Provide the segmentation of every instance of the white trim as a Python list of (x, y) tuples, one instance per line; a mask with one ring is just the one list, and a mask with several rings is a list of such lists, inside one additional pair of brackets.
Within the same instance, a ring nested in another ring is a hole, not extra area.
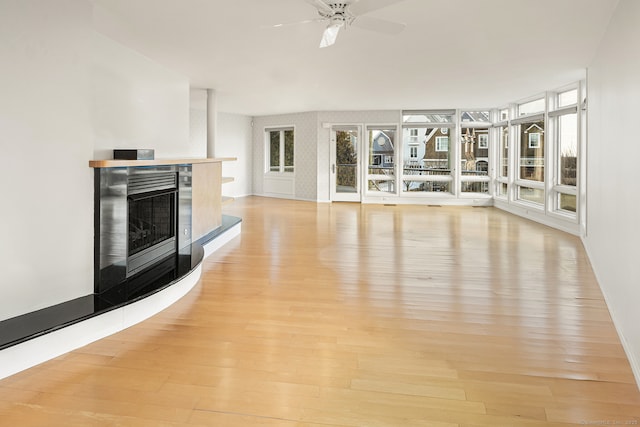
[[(609, 288), (601, 285), (605, 281), (601, 280), (596, 264), (591, 264), (591, 267), (604, 299), (615, 328), (629, 362), (636, 381), (636, 385), (640, 390), (640, 361), (629, 344), (622, 332), (623, 328), (619, 327), (620, 323), (618, 313), (615, 309), (615, 305), (612, 304), (607, 292)], [(580, 237), (587, 256), (588, 260), (594, 259), (590, 251), (590, 247), (584, 236)]]
[[(488, 149), (489, 147), (489, 134), (487, 133), (479, 133), (478, 136), (478, 148), (481, 149)], [(482, 137), (487, 137), (485, 138), (480, 138)]]
[[(541, 133), (539, 132), (535, 132), (531, 133), (528, 133), (528, 147), (531, 148), (540, 148), (541, 146)], [(537, 138), (531, 138), (535, 136)]]
[[(450, 144), (449, 143), (450, 139), (449, 136), (436, 136), (435, 139), (435, 151), (438, 152), (449, 152), (449, 148)], [(447, 142), (447, 146), (446, 149), (439, 149), (439, 146), (441, 146), (441, 142), (439, 145), (439, 141), (441, 141), (445, 140), (445, 138)]]
[(454, 178), (450, 175), (402, 175), (402, 181), (413, 181), (432, 182), (430, 181), (437, 182), (452, 182)]
[(487, 175), (461, 175), (460, 183), (461, 182), (491, 182), (491, 178)]
[(391, 203), (399, 205), (418, 205), (422, 206), (431, 205), (454, 206), (465, 206), (469, 207), (476, 206), (493, 206), (493, 199), (488, 195), (480, 193), (466, 193), (470, 197), (457, 197), (453, 194), (448, 192), (423, 192), (415, 193), (405, 192), (402, 197), (387, 193), (377, 193), (368, 197), (363, 198), (362, 204), (387, 204)]
[(578, 225), (573, 223), (546, 215), (543, 209), (536, 209), (537, 206), (531, 205), (525, 203), (513, 202), (509, 203), (503, 198), (494, 198), (494, 206), (499, 209), (543, 225), (578, 236), (580, 231)]
[(522, 180), (519, 179), (513, 182), (517, 186), (532, 188), (537, 189), (545, 190), (545, 183), (540, 181)]
[(576, 104), (568, 106), (559, 108), (559, 109), (552, 111), (551, 110), (548, 114), (550, 118), (569, 114), (576, 114), (578, 110)]
[(543, 122), (545, 117), (545, 113), (535, 113), (537, 114), (528, 115), (519, 117), (510, 121), (511, 125), (518, 125), (526, 123), (528, 123)]

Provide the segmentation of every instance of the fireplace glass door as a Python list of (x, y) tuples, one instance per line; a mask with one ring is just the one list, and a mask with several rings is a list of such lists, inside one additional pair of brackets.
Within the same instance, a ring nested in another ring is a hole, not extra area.
[(177, 200), (177, 191), (175, 174), (168, 175), (136, 177), (129, 177), (129, 194), (127, 198), (128, 209), (127, 276), (130, 276), (176, 253), (177, 238), (176, 234), (177, 224), (176, 204)]
[(174, 192), (158, 195), (137, 200), (130, 198), (128, 205), (129, 220), (128, 239), (128, 255), (131, 256), (136, 254), (164, 241), (175, 237), (175, 219)]

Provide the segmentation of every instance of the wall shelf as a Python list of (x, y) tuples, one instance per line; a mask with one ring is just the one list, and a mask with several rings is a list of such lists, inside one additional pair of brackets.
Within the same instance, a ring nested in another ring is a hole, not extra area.
[(89, 166), (93, 168), (104, 168), (127, 167), (152, 166), (169, 165), (190, 164), (215, 163), (227, 161), (235, 161), (238, 159), (234, 157), (230, 157), (226, 158), (212, 158), (184, 159), (165, 159), (143, 160), (89, 160)]

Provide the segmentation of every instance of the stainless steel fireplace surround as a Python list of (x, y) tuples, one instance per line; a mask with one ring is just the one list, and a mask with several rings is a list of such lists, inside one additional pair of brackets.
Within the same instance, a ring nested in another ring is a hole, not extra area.
[[(94, 293), (101, 294), (123, 284), (134, 276), (145, 275), (157, 264), (159, 273), (163, 274), (178, 262), (178, 257), (190, 248), (191, 242), (191, 165), (167, 165), (95, 169), (95, 264)], [(131, 288), (127, 293), (136, 291)]]
[(164, 173), (154, 173), (129, 176), (127, 183), (127, 203), (128, 209), (127, 232), (127, 278), (168, 257), (177, 253), (177, 223), (176, 200), (178, 192), (177, 172), (166, 172)]

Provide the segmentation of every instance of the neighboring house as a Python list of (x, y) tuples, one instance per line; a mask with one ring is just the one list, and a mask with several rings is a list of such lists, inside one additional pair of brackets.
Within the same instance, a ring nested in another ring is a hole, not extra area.
[(522, 125), (521, 133), (520, 152), (520, 178), (538, 181), (544, 181), (544, 145), (545, 143), (544, 122), (539, 122), (526, 125)]
[(462, 174), (486, 175), (488, 172), (489, 148), (489, 132), (488, 128), (462, 128), (460, 137), (461, 145), (461, 158)]
[(423, 167), (429, 169), (440, 169), (449, 171), (451, 167), (450, 162), (450, 135), (451, 133), (449, 128), (426, 128), (424, 131), (424, 137), (425, 153), (422, 160)]
[(416, 128), (409, 128), (403, 133), (404, 137), (403, 146), (404, 147), (403, 160), (404, 169), (414, 169), (422, 167), (422, 159), (424, 158), (425, 150), (424, 137), (425, 139), (424, 129)]
[[(450, 150), (451, 132), (449, 128), (410, 128), (404, 135), (403, 147), (404, 146), (403, 158), (404, 174), (412, 174), (411, 170), (422, 171), (428, 170), (432, 172), (436, 169), (448, 174), (451, 168), (450, 161)], [(489, 155), (489, 128), (462, 128), (461, 140), (462, 172), (484, 175), (488, 173)], [(465, 113), (475, 121), (487, 120), (483, 112), (476, 113)], [(482, 117), (471, 116), (471, 114), (481, 114)]]
[(394, 168), (394, 154), (395, 148), (392, 140), (384, 131), (377, 131), (372, 136), (372, 144), (370, 152), (371, 159), (370, 160), (370, 168)]

